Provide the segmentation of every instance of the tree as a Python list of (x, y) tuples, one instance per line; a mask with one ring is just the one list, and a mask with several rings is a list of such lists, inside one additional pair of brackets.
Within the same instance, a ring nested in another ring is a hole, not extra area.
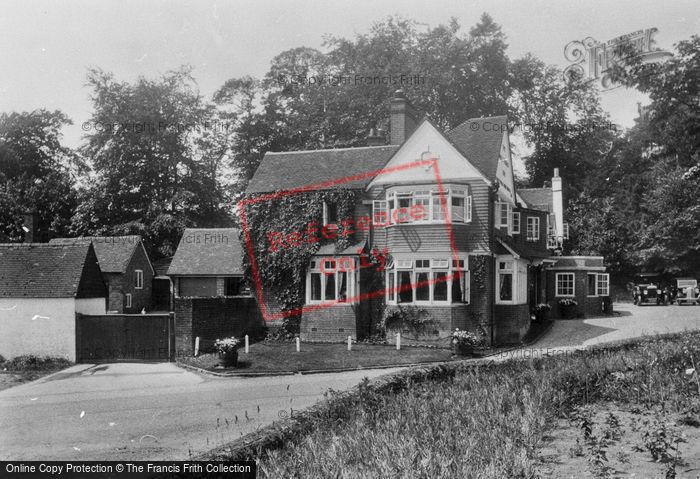
[(510, 62), (505, 52), (507, 46), (501, 28), (485, 13), (479, 23), (465, 35), (455, 18), (447, 25), (423, 29), (414, 21), (394, 17), (374, 24), (370, 31), (351, 40), (329, 36), (325, 39), (324, 52), (308, 48), (295, 48), (281, 53), (273, 59), (270, 70), (260, 82), (247, 77), (229, 80), (214, 97), (217, 102), (232, 109), (236, 124), (235, 141), (233, 145), (233, 166), (239, 176), (239, 191), (244, 189), (266, 151), (274, 151), (364, 146), (370, 128), (388, 129), (389, 99), (396, 90), (402, 87), (415, 106), (444, 129), (452, 128), (470, 117), (508, 113), (507, 100), (511, 93)]
[(58, 236), (66, 233), (76, 200), (70, 170), (79, 171), (83, 166), (73, 151), (61, 144), (61, 128), (72, 123), (62, 112), (41, 109), (31, 112), (16, 112), (0, 114), (0, 241), (21, 241), (24, 235), (22, 230), (23, 214), (28, 210), (35, 210), (39, 217), (39, 229), (51, 236)]
[(96, 68), (89, 71), (88, 82), (93, 90), (94, 111), (91, 122), (94, 128), (87, 136), (81, 152), (90, 160), (94, 171), (88, 188), (81, 191), (81, 204), (75, 217), (74, 230), (80, 234), (117, 234), (136, 233), (144, 235), (153, 245), (159, 246), (158, 254), (171, 255), (185, 226), (222, 226), (231, 224), (229, 199), (222, 183), (222, 170), (229, 154), (228, 125), (212, 105), (204, 101), (198, 92), (189, 68), (167, 73), (155, 81), (141, 77), (133, 84), (116, 81), (112, 75)]

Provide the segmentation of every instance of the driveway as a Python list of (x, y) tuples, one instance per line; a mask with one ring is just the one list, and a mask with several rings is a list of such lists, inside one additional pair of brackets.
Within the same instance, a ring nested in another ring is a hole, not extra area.
[(614, 316), (580, 320), (557, 320), (547, 335), (529, 347), (535, 349), (581, 347), (649, 335), (679, 332), (686, 330), (700, 330), (700, 306), (635, 306), (630, 303), (615, 303), (614, 308), (620, 314)]
[[(205, 376), (181, 369), (170, 363), (119, 363), (98, 365), (79, 365), (32, 383), (0, 391), (0, 460), (104, 460), (108, 459), (121, 460), (182, 460), (230, 441), (287, 415), (291, 409), (298, 410), (314, 404), (329, 388), (340, 390), (352, 387), (365, 377), (373, 378), (399, 369), (371, 370), (338, 373), (252, 378), (224, 378)], [(700, 307), (687, 306), (643, 307), (615, 304), (620, 316), (580, 320), (557, 320), (549, 334), (526, 349), (570, 349), (649, 334), (677, 332), (689, 329), (700, 329)], [(518, 355), (516, 351), (492, 359), (502, 360)]]
[(230, 441), (288, 414), (291, 408), (298, 410), (314, 404), (330, 388), (337, 390), (350, 388), (366, 377), (372, 378), (396, 370), (370, 370), (331, 374), (300, 375), (257, 378), (225, 378), (202, 376), (179, 368), (171, 363), (118, 363), (97, 365), (78, 365), (35, 382), (0, 391), (0, 460), (185, 460), (194, 455)]

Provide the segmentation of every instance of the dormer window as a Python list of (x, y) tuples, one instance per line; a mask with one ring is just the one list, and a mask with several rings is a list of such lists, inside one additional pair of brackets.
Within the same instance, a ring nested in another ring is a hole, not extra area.
[(324, 201), (323, 206), (323, 225), (325, 226), (330, 224), (334, 225), (338, 223), (338, 218), (337, 205), (326, 201)]

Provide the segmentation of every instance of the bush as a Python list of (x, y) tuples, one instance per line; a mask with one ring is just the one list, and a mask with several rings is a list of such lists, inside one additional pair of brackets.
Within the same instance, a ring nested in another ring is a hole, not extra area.
[(408, 330), (416, 339), (430, 327), (434, 325), (435, 321), (425, 309), (420, 308), (413, 306), (399, 306), (395, 308), (391, 308), (387, 310), (382, 320), (382, 330), (385, 332), (390, 330), (401, 331)]
[(46, 356), (42, 357), (31, 355), (21, 355), (13, 358), (3, 364), (3, 368), (9, 371), (34, 371), (58, 369), (66, 367), (72, 364), (71, 362), (64, 358), (59, 358)]

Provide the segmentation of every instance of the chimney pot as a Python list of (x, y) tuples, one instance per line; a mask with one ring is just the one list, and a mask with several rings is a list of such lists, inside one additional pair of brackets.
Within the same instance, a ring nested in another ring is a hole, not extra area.
[(559, 168), (554, 168), (554, 172), (553, 177), (559, 177)]

